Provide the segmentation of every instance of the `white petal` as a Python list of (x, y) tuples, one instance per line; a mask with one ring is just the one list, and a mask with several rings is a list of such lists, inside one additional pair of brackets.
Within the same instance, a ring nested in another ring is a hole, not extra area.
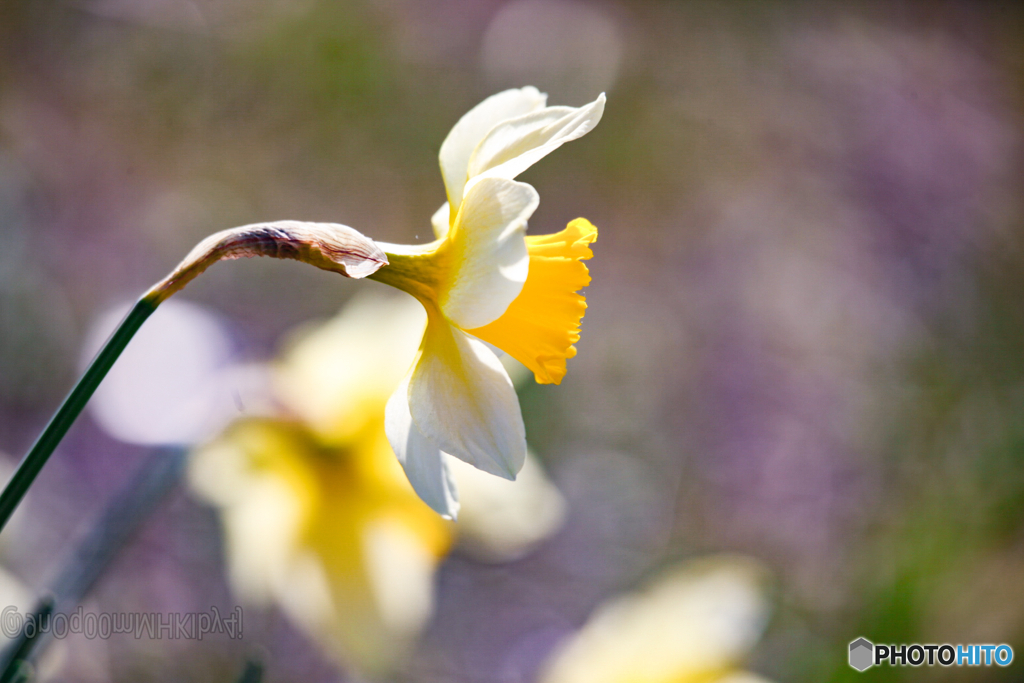
[(511, 382), (500, 362), (484, 344), (445, 322), (436, 313), (429, 319), (420, 358), (413, 371), (408, 389), (409, 407), (414, 423), (424, 437), (444, 451), (484, 471), (513, 480), (523, 465), (526, 455), (525, 431), (517, 397)]
[(477, 145), (491, 129), (501, 122), (542, 108), (546, 102), (546, 96), (533, 87), (529, 86), (519, 89), (511, 89), (492, 95), (465, 114), (456, 124), (450, 132), (441, 147), (439, 156), (441, 169), (450, 205), (457, 208), (461, 203), (464, 187), (469, 177), (467, 171), (469, 159)]
[(441, 451), (421, 434), (413, 422), (409, 408), (409, 392), (410, 372), (388, 400), (385, 412), (385, 432), (414, 490), (427, 505), (446, 518), (455, 519), (459, 509), (457, 492)]
[(471, 182), (449, 238), (453, 257), (453, 267), (438, 296), (441, 309), (447, 318), (464, 329), (473, 329), (487, 324), (500, 317), (519, 294), (528, 274), (529, 256), (525, 239), (527, 220), (539, 204), (539, 195), (530, 185), (500, 178), (488, 178)]
[(459, 489), (461, 501), (461, 515), (458, 529), (460, 546), (479, 560), (503, 562), (515, 560), (530, 551), (535, 545), (555, 532), (564, 521), (566, 504), (560, 492), (548, 478), (536, 457), (528, 453), (525, 463), (515, 482), (493, 477), (450, 456), (445, 457)]
[(448, 233), (450, 225), (450, 205), (446, 202), (431, 216), (431, 223), (436, 238), (441, 239)]
[(545, 156), (563, 144), (582, 136), (594, 128), (601, 119), (605, 103), (605, 96), (603, 92), (594, 102), (579, 108), (561, 107), (548, 107), (501, 123), (492, 129), (479, 144), (470, 158), (467, 171), (470, 178), (483, 174), (496, 177), (514, 178)]

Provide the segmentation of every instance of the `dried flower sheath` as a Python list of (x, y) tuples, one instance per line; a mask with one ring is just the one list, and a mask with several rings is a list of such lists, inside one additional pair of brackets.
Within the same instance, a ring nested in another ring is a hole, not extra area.
[(285, 220), (276, 222), (252, 224), (218, 232), (202, 240), (169, 275), (150, 289), (142, 299), (157, 305), (181, 289), (216, 261), (262, 256), (298, 260), (357, 280), (369, 276), (388, 263), (385, 253), (371, 240), (348, 226), (332, 223), (319, 223)]

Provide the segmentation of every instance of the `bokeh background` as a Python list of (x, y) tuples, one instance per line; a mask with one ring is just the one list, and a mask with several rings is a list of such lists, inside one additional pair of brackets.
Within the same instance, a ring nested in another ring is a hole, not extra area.
[[(646, 2), (390, 0), (6, 0), (0, 7), (0, 446), (12, 464), (27, 449), (76, 377), (94, 321), (165, 275), (201, 237), (228, 226), (284, 218), (346, 223), (381, 241), (430, 240), (429, 217), (445, 197), (435, 155), (450, 126), (483, 96), (532, 83), (558, 104), (580, 105), (607, 90), (607, 114), (594, 132), (556, 152), (522, 176), (542, 194), (531, 232), (554, 232), (581, 214), (600, 227), (579, 351), (561, 387), (528, 385), (519, 390), (530, 443), (569, 504), (565, 527), (525, 559), (494, 566), (453, 553), (437, 576), (437, 610), (399, 681), (531, 681), (550, 650), (605, 599), (680, 559), (727, 551), (756, 558), (772, 573), (771, 620), (747, 667), (777, 681), (843, 681), (859, 675), (846, 665), (846, 643), (861, 635), (877, 642), (1008, 642), (1024, 653), (1024, 172), (1021, 155), (1024, 14), (1008, 2)], [(348, 677), (274, 609), (247, 612), (243, 640), (68, 639), (57, 663), (64, 681), (231, 680), (254, 652), (267, 664), (267, 680), (333, 681)], [(225, 581), (220, 531), (213, 511), (180, 487), (145, 522), (87, 598), (92, 611), (199, 611), (236, 604)], [(29, 587), (41, 591), (84, 528), (152, 450), (120, 440), (85, 415), (49, 463), (0, 549), (0, 563)], [(204, 308), (227, 335), (212, 353), (251, 363), (272, 358), (295, 325), (332, 316), (357, 290), (373, 287), (291, 262), (260, 259), (218, 264), (179, 296)], [(1017, 661), (1008, 669), (885, 668), (865, 673), (879, 680), (1016, 680)], [(174, 344), (151, 364), (172, 363)]]

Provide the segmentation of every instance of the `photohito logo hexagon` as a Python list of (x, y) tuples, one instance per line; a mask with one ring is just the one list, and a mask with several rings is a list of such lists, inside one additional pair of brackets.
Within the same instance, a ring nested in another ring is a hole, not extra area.
[(874, 645), (865, 638), (861, 637), (849, 643), (849, 665), (858, 671), (862, 672), (869, 668), (873, 665), (873, 653)]

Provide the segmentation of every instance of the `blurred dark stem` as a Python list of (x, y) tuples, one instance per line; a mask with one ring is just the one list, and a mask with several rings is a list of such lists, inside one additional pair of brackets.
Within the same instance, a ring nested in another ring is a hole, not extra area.
[(245, 668), (238, 679), (237, 678), (238, 683), (258, 683), (262, 680), (263, 672), (263, 667), (261, 663), (252, 659), (251, 659), (246, 662)]
[(39, 626), (52, 615), (55, 603), (53, 597), (45, 597), (39, 604), (36, 609), (26, 621), (32, 626), (23, 627), (18, 637), (10, 643), (3, 654), (2, 663), (2, 672), (0, 672), (0, 683), (10, 683), (17, 680), (24, 680), (31, 676), (31, 666), (27, 660), (34, 644), (41, 634)]
[(90, 590), (106, 567), (122, 547), (180, 480), (186, 460), (186, 451), (181, 448), (163, 448), (153, 452), (135, 474), (105, 507), (101, 514), (64, 564), (63, 569), (50, 588), (61, 606), (68, 602), (77, 604)]
[(0, 496), (0, 533), (54, 450), (83, 409), (89, 399), (134, 335), (145, 321), (154, 311), (157, 304), (144, 298), (136, 304), (110, 338), (73, 389), (24, 459)]
[[(97, 519), (90, 524), (89, 530), (69, 555), (51, 586), (51, 595), (39, 602), (34, 611), (36, 625), (57, 607), (59, 611), (69, 611), (85, 597), (120, 550), (180, 480), (186, 460), (186, 450), (178, 448), (166, 448), (154, 451), (133, 476), (107, 504)], [(21, 670), (33, 653), (33, 648), (38, 641), (38, 629), (29, 629), (26, 625), (18, 639), (11, 642), (0, 657), (0, 683), (6, 683)]]

